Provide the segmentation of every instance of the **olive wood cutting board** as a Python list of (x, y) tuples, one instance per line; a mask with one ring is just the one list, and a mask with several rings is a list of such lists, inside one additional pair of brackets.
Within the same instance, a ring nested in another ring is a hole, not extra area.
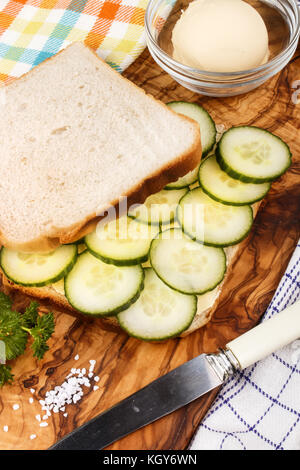
[[(23, 449), (46, 449), (63, 436), (145, 385), (183, 363), (204, 352), (213, 352), (252, 327), (258, 322), (269, 303), (283, 274), (300, 235), (300, 92), (297, 106), (297, 90), (293, 88), (294, 81), (300, 80), (300, 48), (294, 58), (283, 71), (256, 90), (242, 96), (220, 99), (199, 96), (183, 88), (175, 82), (154, 63), (147, 50), (134, 63), (124, 75), (148, 92), (165, 102), (173, 100), (183, 100), (200, 103), (209, 111), (217, 124), (223, 124), (227, 127), (234, 125), (257, 125), (277, 134), (289, 144), (293, 155), (293, 164), (289, 171), (274, 184), (256, 219), (252, 230), (222, 292), (218, 308), (209, 324), (183, 339), (175, 339), (159, 344), (151, 344), (130, 338), (124, 333), (104, 329), (101, 320), (88, 320), (48, 307), (55, 312), (56, 326), (55, 333), (49, 344), (50, 348), (41, 362), (33, 358), (29, 350), (12, 364), (15, 382), (0, 389), (0, 450)], [(176, 412), (126, 437), (112, 445), (108, 449), (131, 450), (183, 450), (188, 447), (194, 433), (217, 394), (216, 390)], [(60, 412), (48, 418), (48, 427), (40, 427), (35, 415), (44, 415), (39, 400), (44, 398), (47, 391), (62, 383), (72, 367), (89, 369), (89, 360), (97, 360), (94, 372), (99, 376), (98, 389), (87, 388), (81, 401), (66, 406), (67, 417)], [(24, 305), (30, 300), (19, 293), (14, 296), (16, 307)], [(19, 409), (13, 409), (13, 404), (19, 404)], [(36, 434), (36, 439), (30, 439), (30, 434)], [(2, 429), (8, 425), (7, 433)]]

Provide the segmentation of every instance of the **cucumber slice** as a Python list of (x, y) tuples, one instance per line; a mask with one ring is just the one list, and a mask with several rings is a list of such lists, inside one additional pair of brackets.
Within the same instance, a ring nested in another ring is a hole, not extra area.
[(183, 233), (182, 230), (177, 228), (161, 232), (151, 243), (150, 256), (150, 261), (153, 268), (162, 281), (172, 288), (180, 292), (187, 294), (195, 294), (200, 295), (212, 290), (223, 280), (226, 270), (226, 258), (224, 249), (207, 246), (194, 241)]
[(291, 164), (291, 153), (289, 148), (286, 143), (278, 137), (267, 131), (253, 126), (243, 126), (239, 127), (234, 127), (225, 132), (219, 142), (216, 151), (217, 160), (222, 169), (230, 176), (246, 183), (262, 183), (272, 181), (282, 175), (288, 169)]
[(202, 157), (206, 156), (213, 148), (216, 142), (216, 137), (217, 133), (216, 126), (213, 120), (208, 112), (201, 106), (195, 103), (192, 103), (180, 101), (173, 101), (166, 104), (176, 112), (184, 115), (194, 120), (199, 124), (200, 128), (201, 141), (202, 149)]
[(121, 266), (129, 266), (143, 263), (148, 260), (148, 255), (152, 238), (157, 234), (157, 227), (155, 231), (151, 230), (151, 226), (139, 223), (126, 216), (124, 216), (119, 219), (111, 221), (104, 225), (99, 225), (96, 230), (85, 237), (85, 242), (88, 250), (95, 256), (105, 262)]
[(247, 183), (231, 178), (227, 173), (222, 170), (216, 160), (215, 156), (208, 157), (201, 163), (199, 171), (199, 183), (205, 193), (213, 199), (224, 204), (235, 205), (242, 205), (251, 204), (264, 198), (272, 185), (268, 182), (259, 184)]
[(196, 188), (182, 198), (178, 207), (177, 218), (184, 232), (192, 238), (206, 245), (219, 247), (233, 245), (238, 243), (246, 237), (251, 229), (253, 221), (253, 213), (250, 205), (239, 206), (225, 205), (215, 201), (205, 194), (201, 188)]
[(131, 306), (117, 316), (120, 326), (130, 335), (142, 340), (153, 341), (163, 340), (177, 336), (189, 327), (193, 320), (197, 309), (197, 297), (192, 295), (185, 295), (170, 288), (163, 282), (159, 278), (151, 268), (147, 268), (145, 271), (144, 289), (136, 303)]
[(129, 210), (128, 215), (137, 221), (145, 224), (154, 225), (158, 225), (158, 226), (171, 223), (175, 218), (177, 206), (181, 198), (187, 193), (188, 189), (184, 188), (185, 189), (171, 190), (173, 191), (163, 190), (148, 197), (144, 203)]
[(198, 164), (196, 168), (185, 175), (181, 177), (176, 181), (167, 185), (165, 189), (169, 190), (185, 188), (191, 185), (197, 181), (199, 169), (199, 165)]
[(77, 310), (83, 313), (95, 316), (105, 316), (114, 315), (125, 309), (130, 305), (137, 300), (143, 287), (144, 272), (141, 266), (118, 267), (101, 261), (87, 251), (79, 255), (75, 264), (71, 271), (66, 275), (64, 286), (65, 290), (65, 294), (70, 304)]
[(26, 286), (39, 287), (51, 284), (63, 278), (71, 269), (76, 262), (77, 254), (77, 245), (63, 245), (55, 250), (48, 253), (29, 253), (19, 252), (8, 248), (2, 247), (0, 255), (0, 262), (1, 268), (6, 276), (15, 283)]

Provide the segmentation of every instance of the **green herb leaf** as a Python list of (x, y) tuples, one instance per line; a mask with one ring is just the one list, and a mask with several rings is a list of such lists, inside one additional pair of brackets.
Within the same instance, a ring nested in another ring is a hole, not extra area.
[(0, 309), (0, 339), (5, 343), (6, 357), (7, 360), (14, 359), (20, 355), (24, 353), (27, 343), (28, 335), (22, 328), (22, 320), (21, 315), (17, 312), (5, 309)]
[(47, 344), (48, 339), (50, 338), (54, 331), (55, 326), (53, 313), (49, 313), (41, 316), (37, 318), (36, 326), (31, 329), (30, 332), (31, 335), (34, 339), (32, 346), (31, 346), (34, 353), (33, 355), (39, 359), (42, 359), (45, 353), (49, 348)]
[(38, 317), (38, 303), (34, 301), (32, 301), (28, 307), (26, 309), (23, 315), (22, 316), (23, 325), (27, 327), (28, 328), (32, 328), (36, 324)]
[(10, 297), (2, 292), (0, 292), (0, 310), (11, 310), (12, 305), (12, 301), (11, 301)]
[[(33, 355), (39, 359), (42, 359), (45, 353), (49, 348), (47, 342), (53, 333), (55, 326), (53, 313), (39, 315), (37, 302), (31, 302), (23, 314), (12, 310), (12, 300), (5, 294), (0, 291), (0, 341), (4, 342), (5, 354), (5, 360), (15, 359), (19, 356), (24, 353), (29, 335), (33, 336), (33, 341), (31, 347), (33, 351)], [(14, 380), (10, 365), (0, 363), (0, 387), (6, 383), (10, 383)]]
[(13, 375), (11, 372), (11, 366), (1, 364), (0, 367), (0, 387), (1, 387), (6, 383), (11, 384), (13, 381)]

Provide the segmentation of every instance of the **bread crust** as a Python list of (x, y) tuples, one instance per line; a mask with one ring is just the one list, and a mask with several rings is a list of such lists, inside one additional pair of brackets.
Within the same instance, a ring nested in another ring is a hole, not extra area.
[[(139, 182), (125, 194), (120, 194), (120, 198), (127, 197), (128, 207), (134, 204), (141, 204), (151, 195), (161, 190), (168, 184), (175, 181), (179, 178), (195, 168), (200, 163), (202, 151), (199, 126), (195, 121), (181, 114), (181, 118), (188, 121), (194, 125), (195, 135), (194, 141), (190, 148), (184, 153), (180, 155), (170, 163), (161, 167), (155, 172), (149, 175), (143, 180)], [(0, 244), (6, 247), (20, 251), (35, 252), (45, 252), (50, 251), (58, 247), (62, 244), (72, 243), (78, 240), (95, 229), (97, 223), (105, 216), (100, 216), (96, 213), (92, 213), (87, 215), (84, 219), (67, 227), (53, 227), (50, 233), (45, 233), (37, 238), (21, 242), (17, 242), (8, 238), (0, 228)], [(173, 114), (178, 114), (163, 103), (147, 93), (141, 88), (123, 76), (123, 79), (132, 87), (136, 88)], [(94, 56), (106, 67), (119, 76), (119, 73), (112, 68), (95, 53), (95, 51), (85, 44), (84, 47), (92, 51)], [(24, 79), (37, 68), (33, 69), (5, 86), (9, 87), (13, 87), (16, 80)], [(110, 203), (106, 210), (114, 207), (118, 215), (119, 200), (115, 200)], [(45, 60), (50, 62), (57, 54)], [(36, 67), (42, 66), (43, 62)], [(58, 54), (63, 53), (62, 49)]]

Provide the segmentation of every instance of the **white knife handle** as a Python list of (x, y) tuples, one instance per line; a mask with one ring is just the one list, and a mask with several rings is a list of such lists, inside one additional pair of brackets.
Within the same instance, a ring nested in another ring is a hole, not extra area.
[(228, 343), (226, 346), (234, 355), (238, 361), (242, 369), (244, 369), (297, 339), (300, 338), (300, 302), (296, 302), (291, 306), (255, 327), (244, 334)]

